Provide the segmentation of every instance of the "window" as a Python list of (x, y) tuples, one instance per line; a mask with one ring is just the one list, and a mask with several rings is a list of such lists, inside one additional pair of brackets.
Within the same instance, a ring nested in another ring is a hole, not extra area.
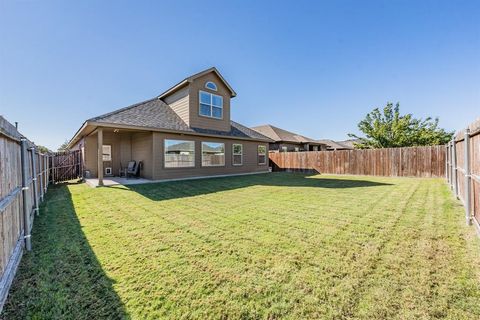
[(234, 166), (238, 166), (243, 164), (243, 145), (241, 144), (233, 144), (232, 148), (233, 158), (233, 164)]
[(202, 166), (225, 166), (225, 148), (224, 143), (206, 142), (202, 142)]
[(266, 147), (263, 145), (258, 145), (258, 163), (259, 165), (263, 165), (266, 164)]
[(288, 147), (286, 146), (282, 146), (281, 148), (282, 152), (287, 152), (288, 151)]
[(217, 91), (217, 87), (215, 83), (214, 82), (208, 81), (207, 83), (206, 81), (205, 87), (211, 90), (216, 91)]
[(111, 145), (103, 145), (102, 148), (102, 155), (103, 161), (111, 161)]
[(166, 139), (164, 143), (165, 151), (164, 158), (165, 166), (166, 168), (189, 167), (195, 167), (195, 145), (194, 141), (176, 140), (168, 140)]
[(299, 151), (299, 147), (295, 147), (295, 152), (298, 152)]
[(203, 116), (221, 119), (223, 118), (223, 97), (221, 96), (202, 91), (199, 91), (199, 98), (200, 101), (199, 106), (199, 114)]

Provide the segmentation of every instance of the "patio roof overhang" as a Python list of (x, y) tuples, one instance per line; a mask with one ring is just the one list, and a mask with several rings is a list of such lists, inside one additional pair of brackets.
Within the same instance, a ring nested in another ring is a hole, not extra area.
[(230, 139), (250, 141), (258, 141), (270, 143), (274, 141), (267, 139), (255, 139), (237, 136), (224, 136), (212, 134), (184, 131), (164, 129), (152, 127), (136, 126), (111, 123), (89, 121), (85, 121), (84, 123), (69, 142), (68, 147), (69, 148), (73, 147), (78, 141), (84, 137), (94, 134), (98, 127), (104, 128), (119, 129), (133, 131), (143, 131), (156, 132), (171, 133), (183, 135), (212, 137), (223, 139)]

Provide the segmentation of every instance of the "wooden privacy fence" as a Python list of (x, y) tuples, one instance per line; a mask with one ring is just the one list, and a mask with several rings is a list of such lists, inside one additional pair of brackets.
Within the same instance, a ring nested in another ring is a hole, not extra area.
[(74, 151), (57, 152), (49, 154), (50, 169), (50, 182), (55, 183), (62, 182), (72, 180), (83, 176), (82, 154), (80, 150), (72, 150)]
[(437, 177), (444, 177), (445, 173), (446, 159), (445, 146), (429, 146), (425, 147), (417, 147), (352, 150), (297, 152), (269, 152), (270, 161), (274, 171), (315, 171), (320, 173), (383, 176)]
[(458, 132), (454, 137), (451, 142), (447, 144), (447, 155), (446, 174), (447, 180), (456, 197), (460, 199), (465, 207), (467, 225), (474, 222), (480, 232), (480, 137), (480, 118), (463, 130)]
[(15, 127), (0, 116), (0, 238), (1, 244), (0, 253), (0, 311), (3, 306), (22, 254), (24, 245), (28, 250), (32, 249), (30, 236), (34, 217), (38, 212), (39, 203), (43, 200), (48, 184), (48, 162), (47, 155), (38, 152), (34, 144), (22, 136)]

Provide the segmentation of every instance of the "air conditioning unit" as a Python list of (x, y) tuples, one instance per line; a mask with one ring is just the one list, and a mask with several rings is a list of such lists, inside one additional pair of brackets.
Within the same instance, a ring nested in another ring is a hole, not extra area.
[(111, 176), (113, 175), (113, 171), (112, 167), (105, 167), (105, 175), (107, 176)]

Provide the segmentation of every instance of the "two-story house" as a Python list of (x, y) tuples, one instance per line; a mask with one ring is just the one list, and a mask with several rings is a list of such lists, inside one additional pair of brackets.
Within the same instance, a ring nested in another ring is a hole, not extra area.
[(84, 165), (87, 176), (98, 177), (100, 186), (105, 175), (120, 175), (132, 160), (142, 163), (140, 176), (147, 179), (157, 180), (252, 173), (268, 171), (268, 145), (271, 139), (230, 119), (230, 99), (236, 96), (235, 92), (215, 67), (186, 78), (155, 98), (126, 107), (85, 121), (69, 143), (69, 148), (82, 150)]

